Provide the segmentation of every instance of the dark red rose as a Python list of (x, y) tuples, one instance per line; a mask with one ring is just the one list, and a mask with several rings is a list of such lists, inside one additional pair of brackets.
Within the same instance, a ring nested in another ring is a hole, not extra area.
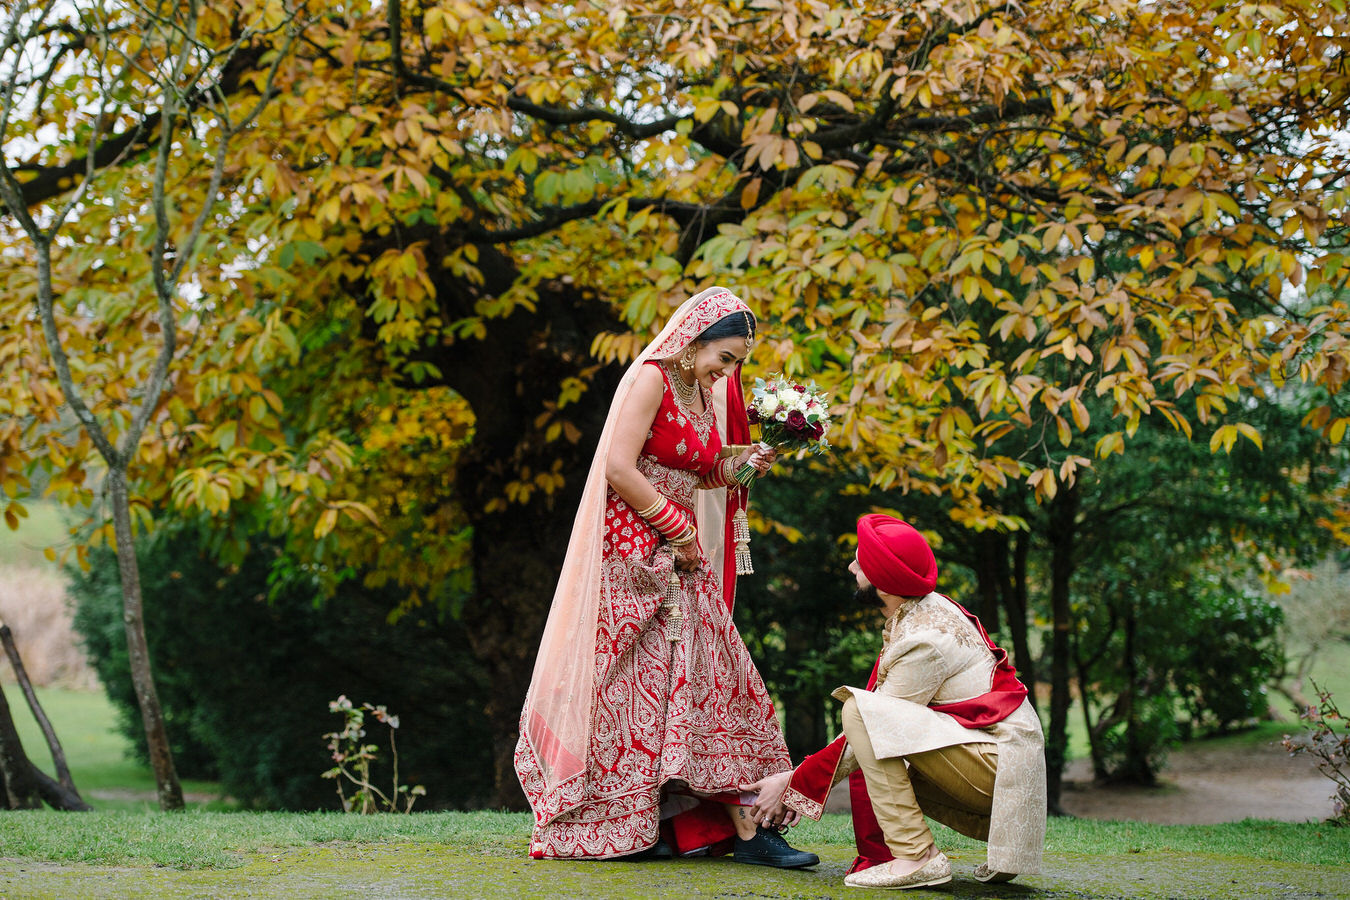
[(824, 424), (817, 422), (812, 425), (812, 437), (814, 440), (818, 440), (822, 438), (825, 432)]
[(799, 393), (806, 393), (806, 388), (801, 385), (795, 385), (795, 390)]
[(793, 410), (788, 413), (784, 424), (787, 430), (799, 438), (803, 438), (809, 435), (810, 431), (810, 427), (803, 413), (797, 410)]
[(756, 407), (751, 406), (747, 408), (747, 416), (749, 424), (758, 424), (760, 421), (760, 414)]

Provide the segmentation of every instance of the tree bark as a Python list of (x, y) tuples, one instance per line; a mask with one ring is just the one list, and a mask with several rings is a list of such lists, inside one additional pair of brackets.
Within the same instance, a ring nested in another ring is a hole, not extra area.
[[(513, 766), (520, 714), (585, 480), (621, 370), (617, 365), (599, 373), (581, 401), (563, 411), (582, 436), (574, 444), (564, 439), (547, 441), (535, 423), (552, 397), (540, 395), (539, 385), (557, 385), (595, 363), (588, 350), (596, 333), (620, 328), (607, 306), (568, 288), (540, 286), (536, 314), (519, 313), (489, 322), (485, 339), (458, 343), (431, 358), (446, 379), (468, 402), (477, 416), (473, 444), (458, 474), (456, 491), (473, 525), (472, 563), (476, 585), (461, 614), (473, 652), (495, 685), (485, 708), (493, 735), (493, 806), (522, 810), (527, 806)], [(486, 280), (482, 288), (437, 272), (437, 294), (448, 321), (469, 314), (478, 299), (507, 290), (516, 274), (510, 260), (491, 246), (479, 247), (479, 264)], [(566, 476), (565, 486), (549, 497), (536, 492), (526, 503), (512, 503), (504, 510), (488, 511), (489, 504), (506, 496), (506, 487), (521, 471), (548, 472), (557, 462)], [(449, 251), (440, 234), (428, 236), (439, 257)]]
[(36, 809), (41, 807), (41, 797), (37, 783), (33, 776), (34, 769), (23, 750), (5, 693), (0, 688), (0, 797), (7, 809)]
[(1131, 602), (1126, 612), (1124, 627), (1125, 640), (1126, 694), (1124, 706), (1126, 734), (1125, 755), (1120, 771), (1115, 774), (1115, 778), (1132, 784), (1153, 785), (1156, 781), (1156, 774), (1148, 759), (1147, 751), (1148, 741), (1142, 738), (1138, 702), (1141, 690), (1139, 668), (1136, 647), (1137, 617), (1135, 604)]
[(151, 765), (155, 775), (159, 803), (162, 810), (171, 811), (184, 809), (183, 793), (175, 768), (162, 711), (153, 677), (149, 649), (144, 624), (143, 601), (131, 524), (128, 487), (124, 467), (109, 468), (108, 478), (109, 492), (123, 600), (123, 620), (127, 641), (132, 682), (136, 693), (146, 735)]
[[(829, 741), (826, 732), (825, 712), (827, 703), (834, 703), (833, 699), (815, 690), (809, 691), (798, 691), (784, 692), (780, 698), (784, 722), (784, 735), (792, 759), (798, 761), (825, 746)], [(785, 633), (785, 656), (789, 659), (801, 659), (810, 651), (810, 644), (804, 631), (793, 629)]]
[(1029, 647), (1028, 625), (1027, 561), (1029, 550), (1029, 535), (1024, 531), (1018, 531), (1011, 539), (1013, 560), (1010, 567), (1008, 560), (1008, 539), (1005, 535), (1003, 549), (998, 556), (999, 578), (1002, 585), (1001, 592), (1013, 645), (1014, 665), (1029, 692), (1029, 698), (1034, 710), (1038, 705), (1036, 691), (1037, 685), (1036, 664)]
[(1070, 668), (1071, 662), (1070, 634), (1073, 626), (1070, 599), (1070, 579), (1072, 574), (1078, 503), (1077, 485), (1064, 487), (1052, 502), (1050, 536), (1052, 547), (1051, 570), (1051, 586), (1052, 636), (1050, 721), (1045, 750), (1047, 769), (1047, 801), (1049, 811), (1055, 815), (1064, 815), (1061, 803), (1063, 774), (1067, 759), (1067, 721), (1071, 698)]
[(43, 733), (51, 753), (60, 786), (71, 791), (75, 789), (64, 752), (58, 737), (37, 697), (8, 625), (0, 621), (0, 641), (15, 673), (16, 679), (24, 693), (30, 709)]
[(1104, 716), (1093, 722), (1091, 703), (1087, 700), (1091, 695), (1089, 689), (1090, 682), (1089, 667), (1084, 661), (1081, 654), (1076, 654), (1077, 680), (1081, 712), (1088, 740), (1094, 779), (1099, 781), (1105, 779), (1108, 773), (1104, 751), (1100, 737)]
[(30, 764), (31, 774), (37, 786), (41, 798), (53, 809), (64, 811), (92, 811), (92, 807), (86, 803), (74, 788), (64, 786), (34, 766)]
[(1007, 546), (1007, 535), (990, 530), (974, 537), (978, 604), (975, 612), (987, 632), (992, 635), (998, 631), (1000, 619), (999, 611), (1003, 584), (999, 576), (1001, 558), (1006, 560)]

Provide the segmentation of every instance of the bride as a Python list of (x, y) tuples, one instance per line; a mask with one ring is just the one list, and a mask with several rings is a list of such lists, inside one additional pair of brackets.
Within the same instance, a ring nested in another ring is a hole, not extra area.
[(753, 346), (756, 320), (746, 305), (730, 291), (715, 286), (687, 300), (629, 368), (616, 392), (579, 507), (522, 714), (515, 760), (518, 775), (535, 815), (529, 853), (536, 858), (591, 858), (734, 852), (736, 861), (789, 868), (817, 864), (818, 856), (791, 848), (776, 829), (757, 828), (737, 787), (792, 768), (772, 703), (732, 619), (738, 558), (748, 572), (744, 515), (747, 493), (731, 476), (746, 462), (762, 475), (774, 464), (774, 450), (750, 443), (740, 379), (741, 366)]

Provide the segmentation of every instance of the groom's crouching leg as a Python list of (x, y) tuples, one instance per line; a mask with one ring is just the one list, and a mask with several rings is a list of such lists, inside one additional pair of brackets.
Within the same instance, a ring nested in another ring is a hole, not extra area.
[(742, 863), (792, 869), (812, 866), (819, 863), (818, 855), (808, 851), (797, 850), (789, 845), (779, 831), (760, 826), (753, 838), (745, 839), (737, 837), (735, 843), (734, 860)]
[(850, 696), (843, 704), (841, 719), (843, 728), (865, 778), (873, 809), (887, 846), (896, 860), (917, 862), (929, 858), (934, 839), (919, 803), (904, 758), (877, 759), (855, 699)]

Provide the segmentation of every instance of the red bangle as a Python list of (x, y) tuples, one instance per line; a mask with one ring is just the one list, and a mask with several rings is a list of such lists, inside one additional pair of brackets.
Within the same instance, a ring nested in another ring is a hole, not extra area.
[(655, 513), (645, 517), (653, 529), (668, 539), (682, 538), (693, 527), (691, 517), (679, 506), (660, 495), (657, 502), (641, 512), (647, 512), (655, 508)]

